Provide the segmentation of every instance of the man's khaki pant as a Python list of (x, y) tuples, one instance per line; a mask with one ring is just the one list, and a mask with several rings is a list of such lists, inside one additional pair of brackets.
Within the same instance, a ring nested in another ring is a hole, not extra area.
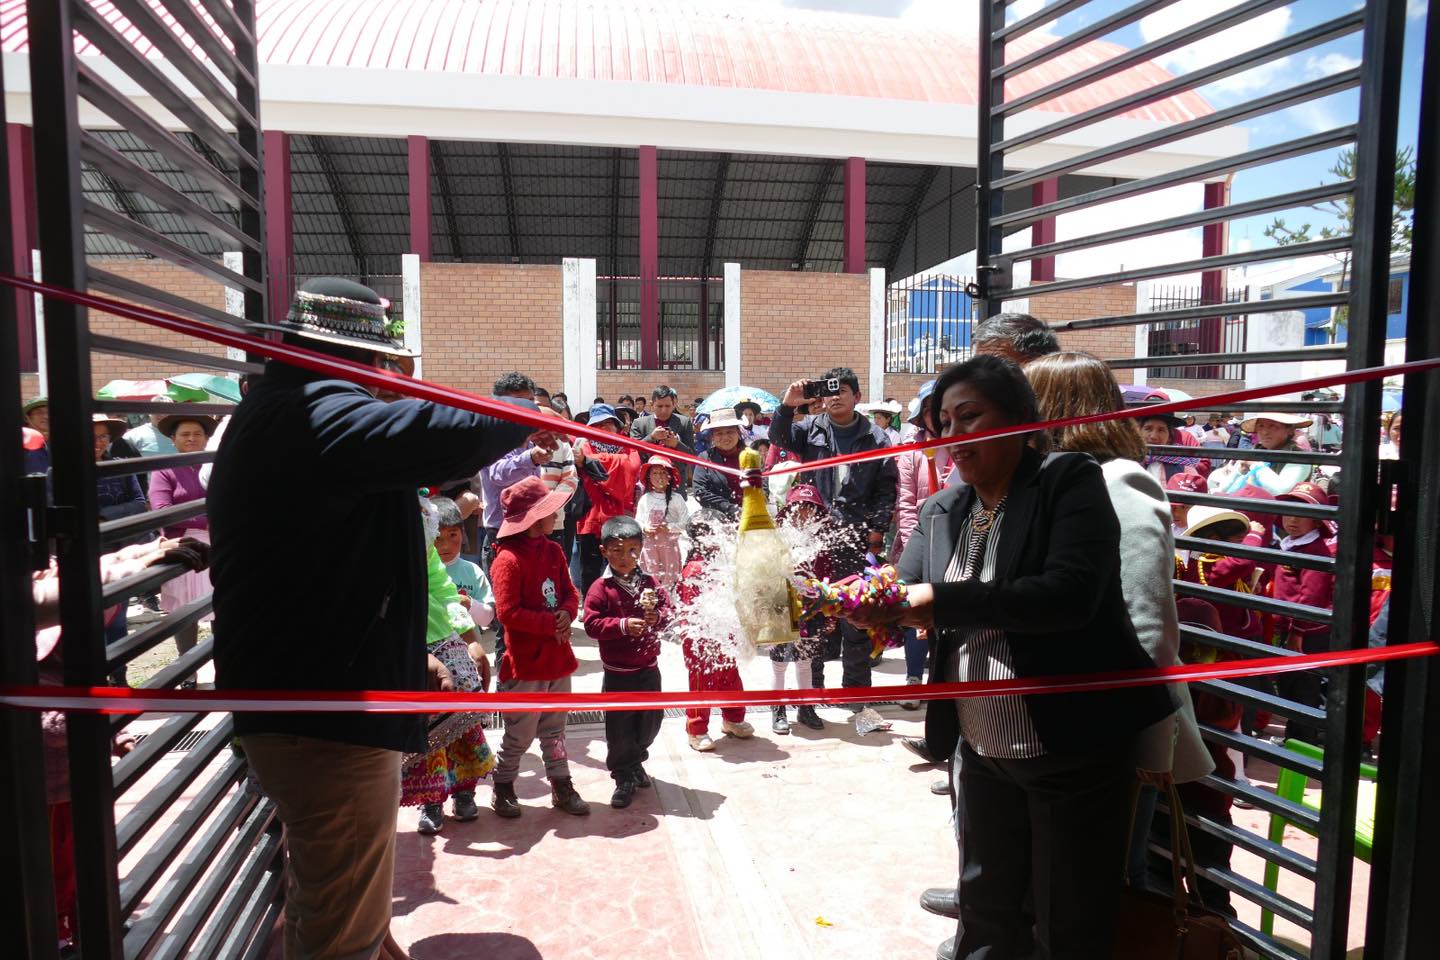
[(369, 960), (378, 954), (391, 920), (396, 821), (400, 789), (400, 752), (275, 733), (241, 736), (241, 745), (262, 788), (275, 803), (284, 828), (288, 855), (284, 955), (287, 960)]

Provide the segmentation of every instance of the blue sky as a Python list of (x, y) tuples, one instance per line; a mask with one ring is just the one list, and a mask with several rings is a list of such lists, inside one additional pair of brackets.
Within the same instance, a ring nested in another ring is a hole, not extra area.
[[(1360, 0), (1300, 0), (1252, 19), (1235, 31), (1166, 55), (1161, 62), (1179, 75), (1262, 45), (1359, 8)], [(1361, 59), (1361, 36), (1357, 33), (1201, 88), (1199, 92), (1215, 107), (1224, 108), (1322, 76), (1353, 68)], [(1358, 114), (1358, 93), (1350, 91), (1261, 117), (1245, 125), (1251, 147), (1279, 142), (1353, 122)], [(780, 6), (922, 20), (965, 33), (973, 33), (975, 0), (777, 0)], [(1338, 150), (1301, 157), (1237, 173), (1231, 198), (1236, 202), (1285, 192), (1335, 179), (1329, 172)], [(1419, 81), (1426, 0), (1409, 0), (1402, 74), (1400, 146), (1415, 145), (1418, 122)], [(1110, 33), (1104, 38), (1131, 48), (1172, 31), (1240, 0), (1182, 0), (1158, 14)], [(1096, 0), (1045, 28), (1052, 32), (1067, 33), (1130, 5), (1133, 0)], [(1231, 247), (1269, 246), (1262, 232), (1270, 216), (1232, 223)], [(1321, 211), (1296, 211), (1286, 216), (1291, 225), (1308, 222), (1316, 228), (1334, 221)], [(1012, 19), (1042, 8), (1043, 0), (1020, 0), (1009, 8)]]

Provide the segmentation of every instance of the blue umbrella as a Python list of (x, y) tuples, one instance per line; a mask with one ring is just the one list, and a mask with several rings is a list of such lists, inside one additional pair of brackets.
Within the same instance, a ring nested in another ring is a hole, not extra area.
[(733, 408), (742, 403), (753, 403), (759, 406), (762, 412), (774, 412), (780, 404), (779, 398), (764, 390), (742, 385), (723, 388), (709, 395), (699, 406), (698, 411), (702, 413), (711, 413), (718, 409)]
[(1402, 408), (1402, 401), (1400, 393), (1397, 391), (1386, 390), (1382, 392), (1382, 412), (1399, 412)]

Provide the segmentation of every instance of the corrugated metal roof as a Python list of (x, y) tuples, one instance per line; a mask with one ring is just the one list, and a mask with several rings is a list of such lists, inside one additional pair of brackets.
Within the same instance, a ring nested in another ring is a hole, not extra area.
[[(972, 42), (927, 23), (799, 10), (737, 7), (718, 2), (659, 2), (655, 0), (257, 0), (257, 30), (261, 63), (272, 64), (428, 71), (519, 77), (627, 81), (972, 105), (976, 103), (977, 53)], [(1049, 111), (1078, 113), (1172, 78), (1162, 66), (1147, 62), (1044, 105)], [(1124, 50), (1116, 44), (1096, 40), (1009, 80), (1006, 92), (1015, 97), (1060, 80)], [(1128, 117), (1171, 123), (1212, 112), (1199, 94), (1187, 93), (1134, 110)], [(6, 53), (28, 50), (24, 0), (0, 0), (0, 40)], [(91, 0), (109, 22), (149, 55), (150, 45), (110, 2)], [(1053, 41), (1043, 33), (1031, 33), (1010, 44), (1009, 55), (1019, 57)], [(145, 0), (181, 37), (189, 40), (157, 0)], [(83, 38), (76, 49), (92, 52)]]

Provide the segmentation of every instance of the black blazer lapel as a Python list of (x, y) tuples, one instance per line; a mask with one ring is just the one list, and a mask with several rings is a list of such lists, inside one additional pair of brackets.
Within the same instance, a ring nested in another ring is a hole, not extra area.
[(1014, 476), (1006, 499), (996, 565), (996, 579), (1007, 578), (1013, 574), (1033, 518), (1040, 493), (1039, 475), (1043, 464), (1043, 456), (1027, 448)]

